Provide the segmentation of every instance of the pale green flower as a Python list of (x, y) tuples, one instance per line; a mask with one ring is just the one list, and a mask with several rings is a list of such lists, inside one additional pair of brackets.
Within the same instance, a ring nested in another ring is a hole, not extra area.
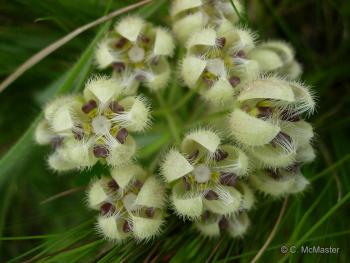
[(163, 210), (165, 201), (164, 196), (165, 192), (163, 186), (156, 180), (154, 176), (149, 175), (139, 165), (131, 164), (123, 167), (113, 168), (111, 171), (111, 176), (104, 176), (100, 179), (94, 180), (91, 184), (87, 194), (88, 204), (90, 208), (101, 211), (97, 219), (97, 230), (107, 239), (115, 241), (121, 241), (129, 237), (133, 237), (138, 240), (149, 240), (161, 232), (161, 227), (164, 222), (164, 212)]

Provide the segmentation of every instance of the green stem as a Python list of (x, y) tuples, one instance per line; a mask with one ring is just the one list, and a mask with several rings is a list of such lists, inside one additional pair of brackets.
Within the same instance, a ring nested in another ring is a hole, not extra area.
[(188, 92), (186, 94), (172, 109), (174, 111), (178, 110), (180, 108), (185, 104), (192, 98), (194, 94), (198, 92), (198, 88), (194, 88), (192, 89)]
[(178, 129), (177, 128), (176, 123), (173, 117), (173, 116), (167, 107), (163, 98), (162, 95), (157, 92), (156, 91), (156, 95), (158, 100), (161, 107), (164, 111), (164, 115), (169, 125), (169, 128), (172, 135), (177, 145), (180, 145), (181, 142), (180, 137), (180, 133)]

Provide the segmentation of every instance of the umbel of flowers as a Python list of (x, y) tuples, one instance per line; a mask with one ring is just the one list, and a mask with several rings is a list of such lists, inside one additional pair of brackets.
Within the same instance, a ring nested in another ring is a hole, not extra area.
[(141, 18), (133, 16), (128, 16), (115, 25), (114, 29), (105, 37), (99, 45), (96, 51), (95, 58), (98, 68), (103, 69), (108, 67), (113, 69), (113, 76), (119, 81), (121, 86), (125, 88), (128, 93), (135, 93), (141, 82), (150, 89), (155, 90), (161, 89), (165, 87), (170, 77), (170, 68), (167, 59), (172, 56), (175, 45), (172, 35), (166, 29), (159, 27), (155, 27)]
[(171, 187), (171, 202), (174, 209), (177, 214), (185, 218), (196, 220), (208, 211), (216, 214), (229, 216), (236, 213), (245, 208), (250, 208), (254, 198), (250, 188), (245, 184), (244, 179), (248, 170), (248, 160), (245, 154), (237, 148), (231, 145), (221, 145), (219, 136), (211, 130), (202, 130), (191, 131), (184, 139), (181, 146), (181, 151), (174, 149), (170, 150), (162, 164), (161, 169), (164, 177)]
[[(297, 80), (301, 72), (301, 68), (290, 45), (280, 41), (256, 42), (256, 35), (249, 30), (236, 25), (241, 7), (237, 0), (233, 2), (238, 10), (234, 9), (230, 0), (173, 0), (171, 11), (173, 31), (185, 52), (179, 52), (180, 76), (186, 86), (199, 94), (210, 111), (224, 111), (229, 113), (208, 122), (209, 128), (198, 128), (187, 134), (180, 145), (170, 149), (158, 165), (169, 190), (168, 196), (154, 174), (150, 174), (133, 162), (137, 146), (132, 134), (146, 131), (150, 123), (150, 107), (145, 97), (137, 94), (140, 85), (157, 92), (167, 86), (171, 72), (168, 61), (175, 47), (174, 40), (168, 30), (154, 26), (138, 17), (130, 16), (122, 19), (103, 39), (96, 50), (95, 59), (99, 69), (113, 69), (112, 77), (94, 77), (88, 81), (82, 94), (58, 97), (44, 108), (44, 118), (37, 127), (35, 137), (38, 144), (50, 144), (54, 149), (48, 160), (49, 166), (56, 171), (91, 168), (98, 162), (108, 165), (110, 173), (92, 181), (88, 191), (88, 204), (90, 208), (100, 211), (97, 221), (97, 227), (104, 237), (110, 240), (119, 241), (132, 237), (138, 240), (148, 240), (159, 233), (165, 220), (165, 202), (167, 197), (174, 213), (181, 218), (189, 220), (203, 235), (213, 237), (225, 233), (235, 238), (245, 234), (250, 224), (248, 213), (258, 203), (255, 198), (255, 191), (275, 198), (304, 191), (309, 184), (300, 167), (316, 158), (311, 142), (314, 136), (313, 127), (304, 119), (315, 110), (315, 101), (308, 87)], [(168, 111), (169, 115), (177, 113)]]
[(223, 31), (206, 28), (193, 33), (186, 45), (187, 53), (181, 64), (181, 75), (186, 85), (191, 89), (197, 89), (204, 99), (217, 107), (232, 102), (234, 96), (243, 84), (257, 77), (259, 70), (259, 66), (257, 62), (248, 58), (247, 55), (254, 47), (254, 35), (247, 29), (234, 28)]
[(55, 150), (49, 157), (48, 162), (50, 167), (55, 170), (61, 171), (73, 169), (82, 169), (92, 167), (98, 160), (111, 166), (116, 166), (130, 162), (136, 149), (136, 144), (130, 132), (140, 132), (145, 130), (149, 124), (150, 110), (146, 98), (141, 96), (129, 96), (124, 94), (124, 90), (115, 79), (104, 77), (97, 77), (89, 80), (82, 95), (60, 97), (48, 104), (44, 110), (45, 119), (38, 126), (36, 132), (36, 139), (39, 144), (51, 144)]
[(97, 179), (92, 182), (88, 191), (88, 204), (90, 208), (101, 211), (97, 221), (97, 228), (102, 235), (109, 240), (120, 241), (132, 236), (138, 240), (148, 240), (160, 233), (161, 227), (164, 222), (164, 187), (156, 180), (154, 176), (150, 175), (139, 166), (135, 164), (130, 164), (126, 166), (111, 169), (110, 175)]

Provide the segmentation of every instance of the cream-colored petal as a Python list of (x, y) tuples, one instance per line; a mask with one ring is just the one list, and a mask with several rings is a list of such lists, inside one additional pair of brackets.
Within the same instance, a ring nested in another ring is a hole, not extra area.
[(119, 241), (126, 239), (130, 234), (129, 233), (125, 233), (122, 231), (122, 227), (121, 222), (117, 221), (114, 216), (106, 217), (100, 216), (97, 221), (97, 227), (99, 230), (107, 239)]
[(196, 57), (190, 56), (186, 57), (185, 57), (182, 63), (181, 74), (185, 82), (189, 87), (189, 88), (193, 88), (195, 87), (197, 82), (204, 70), (207, 64), (207, 62), (206, 61)]
[(57, 151), (55, 152), (49, 156), (48, 161), (50, 168), (54, 169), (54, 170), (62, 172), (71, 170), (77, 167), (69, 161), (64, 158), (62, 153), (61, 151)]
[(36, 142), (41, 145), (49, 144), (51, 141), (55, 136), (55, 135), (50, 128), (50, 127), (47, 121), (46, 120), (42, 120), (38, 125), (35, 130), (35, 136), (34, 134), (35, 140)]
[(182, 143), (181, 146), (182, 151), (191, 154), (194, 148), (199, 148), (194, 146), (197, 144), (199, 145), (211, 153), (214, 153), (217, 149), (220, 144), (220, 137), (214, 132), (210, 130), (202, 129), (198, 129), (187, 134)]
[(118, 102), (124, 107), (125, 111), (118, 114), (112, 119), (119, 123), (122, 127), (127, 128), (128, 131), (135, 132), (140, 132), (144, 130), (149, 127), (150, 121), (150, 110), (149, 103), (147, 98), (142, 96), (135, 97), (129, 96)]
[(171, 182), (176, 180), (191, 172), (193, 169), (193, 167), (188, 161), (181, 153), (176, 150), (170, 150), (161, 166), (162, 174), (168, 182)]
[(164, 221), (162, 218), (146, 218), (134, 216), (132, 216), (133, 232), (134, 235), (138, 240), (149, 239), (156, 235), (160, 233), (161, 227)]
[(215, 82), (213, 86), (207, 89), (202, 93), (205, 100), (213, 104), (214, 105), (222, 105), (228, 102), (233, 100), (234, 90), (230, 83), (229, 83), (227, 79), (223, 78), (222, 78)]
[(192, 1), (186, 0), (174, 0), (171, 7), (171, 16), (175, 16), (182, 12), (187, 11), (185, 10), (191, 9), (202, 6), (203, 5), (202, 0), (190, 0)]
[(100, 205), (107, 200), (108, 200), (108, 197), (103, 188), (101, 184), (100, 180), (94, 180), (90, 185), (88, 192), (88, 204), (90, 208), (99, 210)]
[(175, 210), (177, 214), (186, 218), (193, 219), (198, 219), (201, 215), (203, 211), (203, 207), (202, 196), (199, 194), (195, 196), (185, 196), (183, 190), (182, 182), (178, 182), (173, 188), (171, 199), (171, 201)]
[(111, 175), (112, 177), (117, 183), (121, 188), (125, 188), (134, 178), (139, 177), (144, 177), (146, 176), (146, 172), (138, 165), (134, 164), (127, 164), (129, 165), (115, 167), (111, 169)]
[(311, 144), (309, 143), (307, 144), (302, 146), (297, 149), (297, 152), (296, 161), (302, 163), (307, 163), (311, 162), (316, 158), (316, 154)]
[(284, 66), (284, 63), (280, 57), (277, 53), (267, 49), (262, 49), (258, 47), (257, 48), (252, 50), (249, 54), (249, 58), (255, 60), (259, 63), (259, 68), (260, 68), (262, 72), (270, 72), (278, 69)]
[(238, 101), (243, 101), (253, 99), (271, 99), (284, 101), (289, 102), (294, 102), (295, 98), (292, 90), (290, 86), (285, 83), (284, 81), (280, 81), (276, 79), (259, 79), (261, 80), (256, 80), (248, 84), (241, 92), (238, 97)]
[(196, 228), (203, 234), (206, 236), (213, 237), (219, 236), (220, 234), (220, 229), (217, 221), (204, 222), (200, 221), (195, 223)]
[(168, 56), (172, 56), (175, 46), (175, 41), (173, 37), (169, 31), (163, 28), (156, 28), (156, 34), (154, 47), (153, 52), (155, 55)]
[(240, 205), (242, 201), (242, 197), (241, 193), (232, 187), (221, 186), (214, 189), (214, 191), (218, 194), (219, 198), (218, 200), (208, 200), (204, 198), (203, 199), (204, 207), (214, 213), (222, 215), (227, 215), (232, 214), (238, 211), (240, 207)]
[(95, 77), (90, 79), (87, 83), (84, 90), (84, 96), (87, 101), (90, 100), (96, 100), (100, 103), (105, 105), (113, 99), (118, 96), (122, 93), (122, 88), (119, 81), (117, 79), (113, 78), (109, 78), (105, 76), (101, 76), (103, 77)]
[(296, 160), (296, 149), (294, 148), (288, 150), (281, 148), (283, 147), (276, 146), (276, 148), (271, 145), (264, 145), (266, 146), (261, 146), (252, 148), (248, 150), (249, 154), (257, 160), (260, 166), (260, 167), (267, 168), (274, 168), (285, 167), (293, 164)]
[(238, 237), (242, 237), (247, 231), (250, 225), (250, 221), (248, 216), (247, 213), (242, 213), (234, 217), (230, 220), (228, 231), (232, 237), (236, 238)]
[(103, 69), (109, 66), (115, 61), (115, 57), (113, 56), (113, 52), (110, 47), (109, 44), (110, 40), (106, 38), (100, 42), (97, 47), (95, 53), (95, 60), (98, 67), (98, 68)]
[(215, 30), (210, 28), (206, 28), (192, 34), (186, 45), (187, 49), (191, 49), (192, 47), (199, 46), (209, 46), (213, 47), (217, 45), (216, 44), (217, 35)]
[(117, 32), (125, 38), (133, 42), (135, 42), (142, 31), (146, 24), (146, 23), (142, 18), (135, 16), (130, 16), (123, 18), (115, 27), (115, 31)]
[(129, 135), (126, 140), (124, 144), (120, 144), (120, 143), (113, 145), (110, 149), (110, 153), (106, 160), (108, 164), (115, 167), (116, 166), (124, 165), (130, 162), (136, 151), (136, 143), (134, 139), (133, 139), (131, 135)]
[(77, 102), (78, 101), (76, 96), (63, 96), (65, 97), (60, 97), (53, 100), (46, 105), (44, 111), (45, 119), (49, 121), (50, 121), (57, 110), (62, 107), (67, 108), (74, 108), (74, 104), (75, 106)]
[(294, 175), (288, 176), (283, 176), (282, 178), (278, 179), (274, 179), (272, 178), (263, 171), (256, 171), (250, 175), (249, 180), (252, 186), (256, 189), (262, 192), (276, 197), (288, 194), (293, 187), (294, 187), (295, 181), (295, 177)]
[(183, 45), (185, 45), (185, 44), (193, 32), (196, 32), (205, 26), (205, 18), (202, 12), (196, 12), (196, 13), (188, 15), (183, 18), (178, 20), (173, 23), (173, 30), (179, 42)]
[(242, 203), (241, 205), (243, 209), (250, 210), (253, 206), (255, 202), (255, 198), (253, 190), (245, 183), (241, 182), (240, 181), (237, 185), (237, 189), (239, 190), (242, 195)]
[(230, 132), (239, 143), (250, 146), (255, 146), (264, 145), (272, 141), (277, 135), (280, 131), (280, 128), (278, 126), (271, 123), (251, 116), (245, 112), (239, 109), (235, 109), (231, 114), (229, 120), (229, 124)]
[(282, 130), (284, 132), (290, 136), (296, 144), (302, 146), (309, 143), (310, 141), (314, 136), (313, 127), (307, 122), (303, 120), (300, 120), (300, 121), (292, 123), (288, 122), (287, 123), (283, 123)]
[(239, 176), (244, 176), (247, 174), (249, 166), (249, 160), (246, 154), (237, 147), (236, 147), (232, 145), (224, 145), (219, 148), (221, 149), (228, 153), (228, 157), (217, 164), (219, 170), (221, 171), (228, 172), (232, 172)]
[(74, 164), (77, 168), (82, 169), (86, 168), (91, 167), (97, 162), (97, 158), (93, 155), (93, 153), (89, 144), (83, 141), (77, 141), (72, 139), (67, 142), (66, 143), (64, 147), (64, 158)]
[(161, 183), (157, 181), (154, 177), (150, 177), (150, 178), (146, 180), (137, 196), (137, 198), (135, 202), (136, 204), (137, 205), (156, 208), (162, 208), (164, 204), (164, 188)]

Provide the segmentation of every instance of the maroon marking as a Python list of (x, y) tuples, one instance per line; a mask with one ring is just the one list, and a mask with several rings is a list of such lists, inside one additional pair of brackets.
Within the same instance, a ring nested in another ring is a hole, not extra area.
[(97, 104), (95, 100), (89, 100), (87, 103), (82, 106), (82, 111), (86, 114), (90, 113), (93, 109), (97, 108)]
[(128, 135), (128, 131), (124, 128), (121, 128), (118, 132), (116, 136), (116, 139), (122, 144), (124, 144)]

